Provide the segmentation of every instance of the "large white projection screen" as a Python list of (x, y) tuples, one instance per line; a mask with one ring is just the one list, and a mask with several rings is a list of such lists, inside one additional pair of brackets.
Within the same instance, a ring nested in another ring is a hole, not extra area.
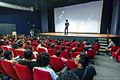
[(101, 18), (102, 12), (103, 1), (95, 1), (93, 2), (85, 3), (76, 5), (68, 6), (57, 8), (54, 9), (54, 13), (55, 27), (55, 32), (64, 32), (65, 24), (65, 20), (68, 19), (69, 23), (68, 32), (72, 32), (87, 33), (100, 33)]

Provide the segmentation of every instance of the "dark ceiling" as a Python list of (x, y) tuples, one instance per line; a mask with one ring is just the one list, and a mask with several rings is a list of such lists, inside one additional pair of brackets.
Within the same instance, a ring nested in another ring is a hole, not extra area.
[[(97, 0), (48, 0), (48, 6), (51, 7), (56, 7), (68, 5), (77, 4), (86, 2), (95, 1), (99, 1)], [(38, 6), (39, 4), (37, 3), (41, 0), (0, 0), (0, 1), (14, 4), (24, 6), (29, 6), (27, 7), (32, 6), (34, 6), (35, 9), (39, 9)]]

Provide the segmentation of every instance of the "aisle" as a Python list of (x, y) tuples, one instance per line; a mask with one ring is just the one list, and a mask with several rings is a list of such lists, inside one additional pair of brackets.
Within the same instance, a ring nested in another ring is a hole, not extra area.
[(120, 80), (120, 63), (115, 61), (116, 60), (114, 60), (110, 58), (112, 56), (104, 55), (97, 55), (96, 58), (94, 67), (95, 67), (97, 74), (94, 79), (95, 80)]

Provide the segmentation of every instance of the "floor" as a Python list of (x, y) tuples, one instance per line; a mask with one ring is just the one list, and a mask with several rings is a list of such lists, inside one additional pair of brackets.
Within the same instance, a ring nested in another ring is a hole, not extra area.
[(113, 58), (112, 60), (110, 55), (106, 55), (105, 53), (100, 53), (100, 55), (96, 55), (95, 62), (95, 64), (93, 66), (95, 67), (97, 74), (94, 78), (94, 80), (120, 80), (120, 63), (115, 61)]
[(118, 62), (116, 62), (116, 60), (111, 58), (111, 56), (109, 55), (104, 54), (106, 53), (101, 53), (101, 55), (96, 55), (95, 63), (94, 66), (96, 70), (97, 74), (94, 78), (94, 80), (120, 80), (120, 63)]

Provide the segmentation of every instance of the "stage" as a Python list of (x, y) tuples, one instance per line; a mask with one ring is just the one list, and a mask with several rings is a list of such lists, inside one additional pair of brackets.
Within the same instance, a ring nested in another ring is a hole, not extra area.
[(48, 36), (65, 36), (78, 37), (91, 37), (104, 38), (109, 38), (107, 37), (111, 38), (116, 37), (120, 37), (120, 36), (116, 35), (108, 34), (99, 34), (89, 33), (91, 34), (85, 33), (68, 33), (68, 35), (64, 35), (64, 33), (60, 32), (62, 33), (58, 32), (60, 33), (39, 33), (39, 35)]
[(73, 40), (84, 41), (86, 39), (88, 39), (91, 43), (95, 43), (93, 42), (97, 39), (103, 38), (102, 39), (108, 40), (108, 38), (110, 38), (116, 42), (119, 42), (116, 40), (119, 40), (120, 36), (119, 35), (105, 34), (95, 34), (91, 33), (93, 34), (83, 33), (68, 33), (68, 35), (64, 35), (64, 33), (60, 32), (59, 33), (57, 32), (58, 33), (52, 32), (48, 33), (38, 33), (37, 36), (49, 37), (51, 39), (63, 39), (71, 41)]

